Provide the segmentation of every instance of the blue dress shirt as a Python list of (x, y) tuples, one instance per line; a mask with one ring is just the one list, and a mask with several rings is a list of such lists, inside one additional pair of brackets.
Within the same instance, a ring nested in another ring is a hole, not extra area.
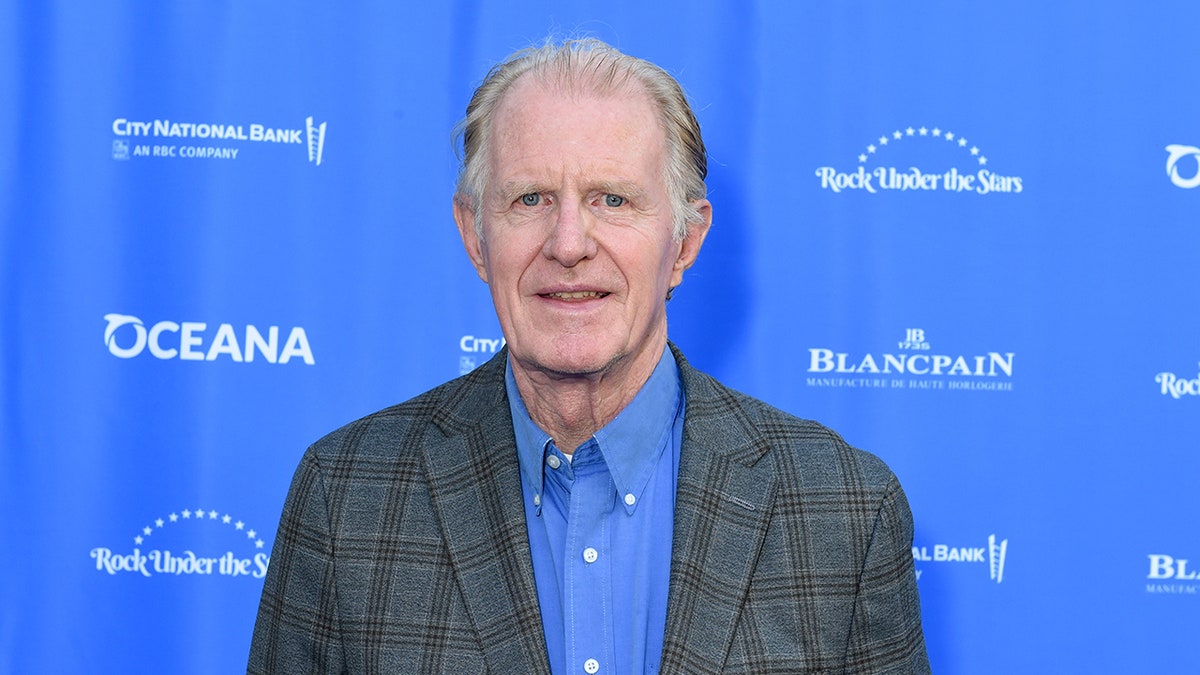
[(657, 673), (663, 647), (670, 568), (674, 504), (685, 404), (678, 367), (669, 348), (631, 403), (568, 458), (531, 419), (517, 389), (510, 363), (505, 376), (518, 451), (528, 534), (544, 632), (552, 673), (614, 674)]

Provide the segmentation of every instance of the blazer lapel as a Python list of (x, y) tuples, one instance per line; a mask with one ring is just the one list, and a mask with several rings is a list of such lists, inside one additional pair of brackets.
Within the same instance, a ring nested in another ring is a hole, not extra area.
[(468, 609), (492, 672), (550, 673), (529, 549), (515, 441), (504, 385), (505, 349), (464, 379), (433, 418), (444, 437), (437, 439), (435, 430), (423, 445), (431, 498), (442, 527), (444, 539)]
[(770, 518), (775, 479), (774, 466), (752, 425), (742, 417), (740, 407), (720, 384), (689, 366), (676, 348), (687, 399), (687, 404), (677, 490), (668, 609), (661, 672), (716, 672), (722, 668), (732, 644), (733, 635)]

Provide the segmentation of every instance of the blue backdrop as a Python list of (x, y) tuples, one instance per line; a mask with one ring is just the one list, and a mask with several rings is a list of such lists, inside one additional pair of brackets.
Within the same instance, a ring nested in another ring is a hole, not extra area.
[(289, 479), (305, 446), (329, 430), (472, 369), (498, 348), (500, 335), (486, 290), (468, 265), (449, 212), (456, 165), (450, 135), (473, 88), (496, 60), (551, 33), (594, 35), (667, 68), (689, 89), (709, 144), (715, 223), (698, 264), (669, 306), (671, 334), (696, 366), (787, 411), (826, 423), (891, 464), (906, 487), (916, 519), (915, 554), (928, 644), (936, 673), (1200, 672), (1200, 541), (1197, 514), (1200, 477), (1200, 63), (1194, 34), (1200, 11), (1196, 2), (1057, 3), (511, 2), (472, 0), (442, 3), (48, 3), (29, 0), (0, 8), (0, 299), (0, 673), (233, 672), (243, 670), (262, 579)]

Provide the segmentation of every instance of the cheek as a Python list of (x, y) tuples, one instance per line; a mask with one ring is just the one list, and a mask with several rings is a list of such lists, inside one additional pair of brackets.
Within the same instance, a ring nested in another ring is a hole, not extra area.
[(503, 245), (489, 247), (485, 260), (485, 266), (488, 276), (488, 282), (492, 289), (493, 295), (499, 299), (509, 295), (519, 294), (519, 288), (521, 281), (532, 262), (532, 257), (528, 246), (523, 246), (518, 242), (510, 240)]

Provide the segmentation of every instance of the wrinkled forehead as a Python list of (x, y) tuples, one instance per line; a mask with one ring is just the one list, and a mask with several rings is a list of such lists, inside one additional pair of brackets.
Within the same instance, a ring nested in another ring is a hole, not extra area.
[(613, 68), (581, 68), (567, 69), (560, 67), (549, 66), (544, 69), (530, 71), (521, 75), (506, 90), (497, 103), (496, 113), (507, 107), (521, 107), (526, 99), (541, 93), (547, 94), (561, 100), (577, 101), (591, 99), (642, 100), (650, 104), (652, 112), (656, 110), (649, 92), (645, 85), (625, 70)]
[(666, 147), (666, 137), (652, 98), (641, 84), (625, 80), (615, 81), (604, 79), (596, 87), (578, 80), (566, 81), (561, 78), (546, 80), (531, 73), (512, 84), (498, 104), (491, 119), (489, 164), (497, 161), (500, 155), (522, 154), (521, 146), (532, 143), (540, 148), (552, 147), (555, 141), (570, 139), (582, 144), (591, 143), (600, 155), (603, 140), (616, 140), (617, 146), (605, 144), (603, 150), (618, 151), (625, 157), (654, 156), (657, 161)]

